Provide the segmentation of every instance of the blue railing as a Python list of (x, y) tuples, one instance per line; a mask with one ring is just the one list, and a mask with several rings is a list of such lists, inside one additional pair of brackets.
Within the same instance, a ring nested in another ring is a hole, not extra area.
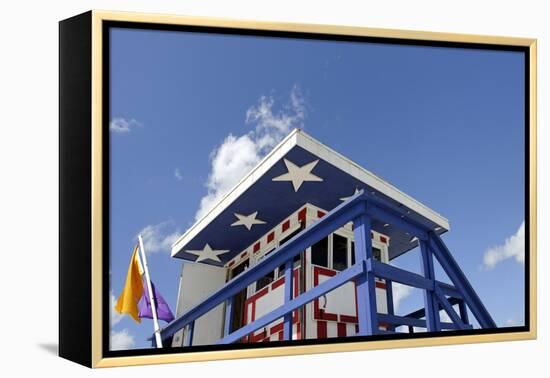
[[(305, 229), (278, 248), (256, 265), (251, 267), (235, 277), (200, 303), (173, 321), (161, 330), (162, 339), (167, 339), (183, 328), (187, 329), (186, 345), (192, 345), (194, 324), (197, 319), (222, 303), (226, 304), (224, 332), (219, 344), (233, 343), (280, 318), (284, 319), (283, 335), (285, 340), (291, 340), (292, 312), (297, 309), (354, 279), (357, 292), (357, 313), (359, 325), (358, 335), (372, 335), (380, 333), (379, 322), (385, 322), (391, 325), (391, 330), (400, 325), (424, 327), (431, 331), (439, 331), (443, 329), (469, 329), (467, 312), (462, 310), (457, 314), (447, 296), (460, 300), (463, 305), (467, 304), (482, 328), (496, 328), (495, 323), (438, 235), (431, 229), (429, 224), (410, 219), (404, 210), (372, 194), (361, 191), (328, 213), (314, 224)], [(351, 221), (354, 225), (355, 264), (319, 285), (292, 298), (292, 260), (296, 255)], [(284, 304), (258, 319), (236, 330), (231, 331), (233, 298), (239, 292), (283, 264), (285, 265)], [(373, 258), (370, 237), (371, 219), (375, 219), (406, 231), (418, 238), (423, 258), (423, 275), (410, 272), (379, 262)], [(425, 309), (424, 314), (426, 320), (410, 317), (401, 317), (394, 315), (391, 285), (392, 281), (415, 287), (424, 290)], [(376, 307), (375, 276), (387, 280), (388, 314), (379, 314)], [(455, 286), (436, 281), (433, 269), (433, 256), (435, 256)], [(440, 323), (439, 318), (440, 307), (451, 317), (452, 323)]]

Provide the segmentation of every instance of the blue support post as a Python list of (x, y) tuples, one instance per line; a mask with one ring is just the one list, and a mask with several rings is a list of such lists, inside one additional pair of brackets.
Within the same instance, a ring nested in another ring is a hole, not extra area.
[[(285, 269), (284, 297), (285, 304), (289, 303), (292, 299), (293, 287), (293, 260), (291, 259), (286, 262)], [(292, 340), (292, 320), (293, 312), (290, 312), (284, 315), (284, 323), (283, 334), (284, 340)]]
[[(392, 281), (387, 279), (385, 280), (386, 286), (386, 294), (387, 308), (388, 314), (392, 316), (395, 315), (394, 310), (393, 294)], [(390, 323), (389, 331), (395, 331), (395, 327), (394, 325)]]
[[(424, 289), (424, 295), (425, 313), (427, 328), (428, 332), (436, 332), (441, 330), (439, 311), (439, 307), (434, 296), (434, 290)], [(419, 240), (419, 243), (421, 251), (421, 260), (422, 272), (425, 278), (433, 281), (435, 280), (435, 276), (432, 253), (428, 246), (427, 242), (423, 240)]]
[(355, 251), (355, 258), (356, 264), (362, 264), (364, 273), (359, 275), (356, 281), (357, 301), (357, 312), (359, 324), (359, 330), (358, 335), (363, 336), (376, 334), (378, 329), (375, 283), (375, 276), (373, 271), (367, 269), (367, 263), (373, 261), (371, 234), (371, 221), (369, 215), (363, 214), (353, 220), (354, 229)]
[(189, 323), (187, 327), (187, 339), (185, 344), (187, 344), (184, 346), (192, 346), (193, 341), (194, 327), (194, 321), (193, 321)]
[(230, 334), (232, 330), (231, 330), (233, 318), (233, 312), (234, 298), (233, 296), (226, 300), (225, 318), (224, 325), (224, 336), (226, 336)]
[(465, 324), (469, 324), (469, 319), (467, 309), (467, 307), (463, 299), (458, 302), (459, 309), (459, 313), (462, 320)]

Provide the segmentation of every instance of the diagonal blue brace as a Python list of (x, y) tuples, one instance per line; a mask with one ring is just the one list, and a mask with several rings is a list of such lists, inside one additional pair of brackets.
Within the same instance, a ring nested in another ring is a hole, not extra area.
[(496, 324), (483, 304), (475, 291), (440, 237), (435, 232), (430, 232), (429, 245), (440, 264), (455, 286), (460, 292), (464, 300), (470, 309), (482, 328), (497, 328)]

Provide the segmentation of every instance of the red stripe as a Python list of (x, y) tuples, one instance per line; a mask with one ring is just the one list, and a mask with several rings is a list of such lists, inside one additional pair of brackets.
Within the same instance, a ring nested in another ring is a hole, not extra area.
[(274, 240), (275, 233), (274, 232), (270, 232), (272, 233), (268, 234), (267, 239), (267, 243), (269, 243)]
[(356, 323), (358, 322), (358, 318), (355, 316), (344, 315), (340, 315), (340, 322), (351, 323)]
[(317, 214), (318, 218), (322, 218), (325, 214), (324, 212), (320, 211), (318, 211)]
[(235, 264), (235, 263), (234, 259), (233, 261), (232, 261), (227, 265), (230, 267)]
[(380, 236), (380, 241), (383, 243), (387, 243), (387, 238), (383, 236)]
[(290, 224), (290, 220), (285, 221), (282, 225), (282, 232), (285, 232), (288, 228), (289, 230)]
[(255, 253), (259, 251), (260, 247), (260, 242), (258, 242), (254, 245), (253, 250), (254, 254)]
[(298, 221), (301, 222), (305, 222), (306, 220), (306, 208), (303, 208), (303, 209), (299, 211), (298, 216)]
[(337, 328), (337, 332), (338, 337), (346, 337), (347, 335), (346, 324), (344, 323), (338, 323)]
[(317, 338), (326, 338), (327, 336), (327, 323), (324, 321), (317, 321)]
[(275, 334), (281, 331), (283, 331), (284, 327), (284, 322), (282, 322), (270, 328), (270, 332), (271, 334)]
[(271, 287), (273, 290), (277, 288), (285, 283), (285, 278), (284, 276), (279, 279), (271, 284)]
[(386, 289), (386, 284), (383, 282), (376, 282), (375, 287), (377, 288)]

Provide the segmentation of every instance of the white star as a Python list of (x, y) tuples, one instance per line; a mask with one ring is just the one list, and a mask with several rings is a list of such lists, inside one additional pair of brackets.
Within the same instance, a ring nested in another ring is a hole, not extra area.
[(204, 260), (210, 259), (214, 261), (221, 262), (221, 261), (218, 256), (218, 255), (223, 254), (229, 252), (229, 250), (214, 250), (210, 247), (208, 243), (207, 243), (204, 248), (203, 250), (186, 250), (185, 252), (193, 254), (197, 256), (196, 262), (198, 262)]
[(258, 211), (257, 211), (247, 216), (236, 213), (233, 214), (239, 219), (230, 225), (233, 226), (237, 226), (241, 225), (245, 226), (248, 230), (251, 230), (253, 224), (265, 224), (266, 222), (262, 220), (256, 219), (256, 217), (258, 213)]
[(351, 196), (345, 197), (340, 198), (341, 201), (345, 201), (352, 197), (353, 195), (357, 195), (355, 194), (359, 193), (360, 190), (357, 188), (356, 187), (354, 194)]
[(312, 181), (319, 182), (323, 181), (323, 179), (311, 173), (312, 169), (316, 166), (319, 161), (319, 159), (299, 167), (290, 161), (284, 158), (284, 162), (287, 168), (288, 172), (272, 179), (274, 181), (291, 181), (294, 188), (295, 192), (297, 192), (302, 184), (307, 181)]

